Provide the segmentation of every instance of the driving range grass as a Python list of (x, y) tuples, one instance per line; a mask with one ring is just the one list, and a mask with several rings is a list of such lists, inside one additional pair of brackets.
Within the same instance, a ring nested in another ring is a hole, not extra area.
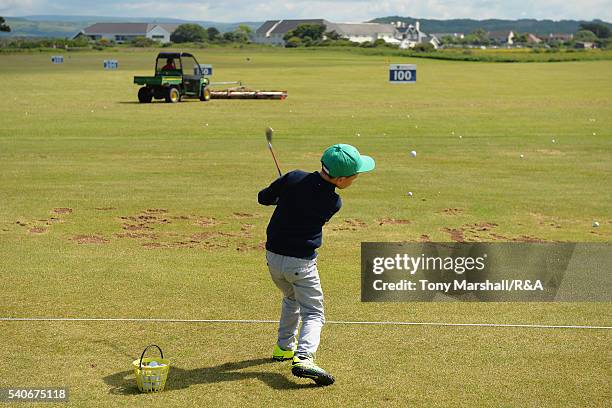
[[(391, 62), (418, 64), (417, 85), (389, 85), (387, 58), (332, 51), (265, 49), (193, 50), (200, 63), (212, 63), (216, 81), (241, 80), (255, 89), (287, 89), (290, 97), (284, 101), (226, 101), (138, 104), (132, 76), (152, 73), (155, 51), (65, 54), (67, 63), (53, 66), (46, 54), (1, 55), (0, 72), (7, 86), (0, 104), (0, 259), (3, 293), (0, 302), (1, 317), (119, 317), (197, 319), (276, 319), (281, 295), (269, 279), (261, 246), (271, 209), (257, 205), (256, 193), (274, 179), (276, 171), (263, 136), (267, 125), (275, 129), (274, 147), (282, 169), (317, 170), (321, 151), (335, 142), (351, 143), (377, 160), (376, 171), (360, 176), (352, 187), (341, 192), (344, 206), (326, 227), (318, 264), (326, 299), (326, 318), (332, 320), (550, 324), (611, 326), (612, 310), (609, 303), (359, 303), (361, 241), (451, 241), (451, 232), (476, 241), (610, 241), (612, 237), (611, 61), (496, 64), (393, 58)], [(325, 325), (317, 360), (337, 377), (337, 383), (323, 390), (291, 376), (288, 363), (268, 363), (276, 332), (274, 324), (201, 324), (90, 322), (0, 322), (4, 347), (0, 348), (0, 386), (70, 386), (72, 406), (152, 406), (263, 406), (384, 406), (604, 406), (610, 398), (610, 330)], [(150, 342), (162, 346), (173, 365), (167, 391), (155, 396), (139, 395), (129, 374), (130, 364)], [(119, 71), (103, 71), (104, 58), (119, 59)]]

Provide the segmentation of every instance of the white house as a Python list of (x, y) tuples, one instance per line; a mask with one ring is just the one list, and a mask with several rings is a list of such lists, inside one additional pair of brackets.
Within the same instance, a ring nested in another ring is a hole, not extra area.
[(400, 41), (396, 38), (397, 30), (392, 24), (368, 23), (329, 23), (327, 26), (326, 31), (334, 31), (344, 38), (356, 43), (372, 42), (382, 38), (385, 42), (399, 44)]
[(399, 48), (404, 49), (413, 48), (415, 45), (423, 43), (430, 43), (437, 50), (441, 44), (437, 36), (429, 35), (420, 30), (420, 23), (418, 20), (414, 25), (399, 21), (395, 23), (391, 23), (397, 28), (397, 37), (400, 41)]
[(80, 31), (74, 38), (85, 36), (93, 40), (107, 39), (105, 40), (121, 43), (130, 41), (137, 37), (144, 37), (164, 43), (170, 42), (170, 36), (177, 28), (178, 24), (137, 23), (136, 23), (96, 23)]
[(494, 32), (488, 32), (487, 34), (489, 38), (496, 41), (500, 43), (500, 44), (511, 45), (513, 44), (513, 40), (515, 36), (513, 32), (514, 31), (496, 31)]

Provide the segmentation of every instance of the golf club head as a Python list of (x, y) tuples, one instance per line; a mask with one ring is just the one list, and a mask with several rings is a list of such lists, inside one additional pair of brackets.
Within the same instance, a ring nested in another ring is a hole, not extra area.
[(265, 135), (266, 133), (266, 138), (269, 143), (271, 143), (274, 130), (270, 127), (269, 126), (266, 130)]

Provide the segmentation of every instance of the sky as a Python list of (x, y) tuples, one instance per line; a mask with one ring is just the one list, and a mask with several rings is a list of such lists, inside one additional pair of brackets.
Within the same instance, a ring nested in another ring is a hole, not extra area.
[(131, 17), (168, 17), (189, 20), (202, 20), (222, 22), (261, 21), (273, 19), (322, 18), (338, 22), (352, 22), (367, 21), (374, 18), (394, 15), (436, 19), (450, 19), (459, 18), (486, 19), (490, 18), (511, 19), (529, 18), (558, 20), (565, 19), (585, 20), (600, 19), (606, 21), (612, 21), (612, 0), (583, 0), (579, 1), (559, 0), (507, 0), (503, 1), (481, 0), (406, 0), (402, 1), (334, 0), (329, 1), (311, 0), (142, 0), (131, 1), (121, 0), (88, 1), (66, 0), (0, 0), (0, 16), (20, 16), (41, 14)]

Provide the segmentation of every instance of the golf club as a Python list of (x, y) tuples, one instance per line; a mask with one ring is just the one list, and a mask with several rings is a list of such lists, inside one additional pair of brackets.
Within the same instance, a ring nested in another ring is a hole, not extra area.
[(265, 132), (267, 141), (268, 141), (268, 146), (271, 153), (277, 169), (278, 171), (279, 177), (283, 176), (282, 175), (278, 162), (273, 151), (272, 144), (271, 145), (272, 140), (272, 136), (274, 131), (271, 127), (268, 127)]

